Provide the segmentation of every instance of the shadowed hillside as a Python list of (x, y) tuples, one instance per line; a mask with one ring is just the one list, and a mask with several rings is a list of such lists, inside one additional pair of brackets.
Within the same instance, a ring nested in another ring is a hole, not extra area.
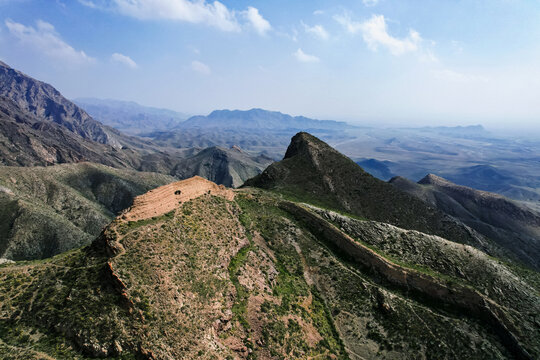
[(521, 205), (500, 195), (457, 185), (433, 174), (429, 174), (417, 183), (412, 182), (404, 178), (398, 177), (391, 179), (390, 183), (398, 188), (459, 219), (471, 227), (493, 240), (512, 253), (524, 263), (538, 270), (540, 266), (540, 215)]
[(41, 167), (24, 168), (18, 167), (0, 167), (0, 257), (16, 260), (46, 258), (74, 248), (89, 244), (118, 213), (131, 205), (134, 197), (158, 186), (171, 182), (175, 179), (166, 175), (115, 169), (106, 166), (88, 163), (80, 163)]
[(367, 219), (389, 223), (404, 228), (441, 236), (453, 241), (471, 245), (489, 253), (503, 255), (504, 252), (488, 240), (453, 218), (385, 182), (373, 177), (351, 160), (308, 133), (299, 133), (294, 136), (283, 160), (271, 165), (261, 174), (246, 182), (245, 186), (253, 186), (278, 192), (296, 200), (304, 201), (339, 210)]
[(250, 155), (239, 148), (235, 146), (229, 149), (218, 147), (211, 147), (203, 150), (191, 157), (181, 160), (172, 171), (173, 175), (181, 179), (189, 178), (193, 176), (198, 175), (220, 184), (231, 187), (238, 187), (242, 185), (245, 180), (257, 175), (263, 171), (273, 160), (263, 155), (257, 156)]

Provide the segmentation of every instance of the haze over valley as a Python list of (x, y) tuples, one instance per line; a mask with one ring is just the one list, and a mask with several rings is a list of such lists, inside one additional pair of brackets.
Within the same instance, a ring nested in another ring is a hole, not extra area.
[(374, 0), (329, 2), (267, 2), (184, 0), (92, 0), (44, 2), (33, 0), (0, 0), (0, 359), (200, 359), (211, 360), (350, 359), (540, 359), (540, 131), (538, 120), (540, 5), (525, 1), (455, 2)]

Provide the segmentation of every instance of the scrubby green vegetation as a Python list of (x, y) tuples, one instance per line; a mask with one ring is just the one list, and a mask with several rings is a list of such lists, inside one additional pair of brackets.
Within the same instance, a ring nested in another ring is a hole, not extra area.
[[(153, 357), (158, 358), (338, 359), (357, 358), (438, 358), (503, 359), (513, 356), (492, 328), (481, 319), (389, 283), (376, 271), (359, 265), (281, 207), (282, 198), (279, 194), (255, 189), (241, 189), (233, 201), (207, 194), (182, 204), (167, 214), (134, 222), (119, 218), (110, 225), (98, 242), (89, 247), (70, 251), (49, 259), (19, 262), (0, 266), (0, 357), (10, 353), (15, 358), (85, 358), (97, 356), (122, 359)], [(501, 301), (519, 327), (524, 344), (533, 355), (537, 346), (534, 328), (538, 295), (527, 290), (526, 276), (475, 250), (420, 233), (347, 217), (324, 216), (327, 210), (310, 209), (352, 237), (398, 265), (447, 281), (461, 281), (486, 294), (492, 301)], [(497, 289), (509, 300), (504, 302)]]
[(131, 205), (134, 197), (144, 193), (151, 189), (175, 181), (172, 177), (166, 175), (111, 168), (103, 165), (87, 163), (80, 163), (40, 167), (25, 168), (17, 167), (0, 167), (0, 186), (8, 192), (0, 192), (0, 240), (0, 257), (16, 260), (47, 258), (68, 250), (89, 244), (118, 213)]

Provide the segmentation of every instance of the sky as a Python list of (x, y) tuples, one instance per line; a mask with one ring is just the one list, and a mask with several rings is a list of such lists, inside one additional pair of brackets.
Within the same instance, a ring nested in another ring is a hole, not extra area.
[(345, 120), (357, 124), (420, 125), (456, 125), (479, 124), (495, 128), (540, 128), (540, 0), (362, 0), (256, 1), (228, 0), (210, 2), (201, 0), (0, 0), (0, 60), (38, 79), (52, 84), (68, 98), (93, 97), (135, 101), (144, 105), (168, 108), (190, 114), (206, 114), (215, 109), (247, 109), (256, 107), (322, 119)]

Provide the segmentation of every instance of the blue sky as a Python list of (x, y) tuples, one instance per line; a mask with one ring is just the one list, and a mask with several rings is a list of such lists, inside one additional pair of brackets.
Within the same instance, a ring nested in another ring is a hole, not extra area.
[(370, 124), (379, 123), (399, 125), (481, 124), (494, 127), (531, 127), (540, 124), (540, 2), (531, 0), (466, 0), (240, 1), (213, 2), (181, 0), (0, 0), (0, 59), (38, 79), (51, 83), (68, 97), (92, 97), (122, 99), (194, 114), (207, 113), (214, 109), (259, 107), (293, 114)]

